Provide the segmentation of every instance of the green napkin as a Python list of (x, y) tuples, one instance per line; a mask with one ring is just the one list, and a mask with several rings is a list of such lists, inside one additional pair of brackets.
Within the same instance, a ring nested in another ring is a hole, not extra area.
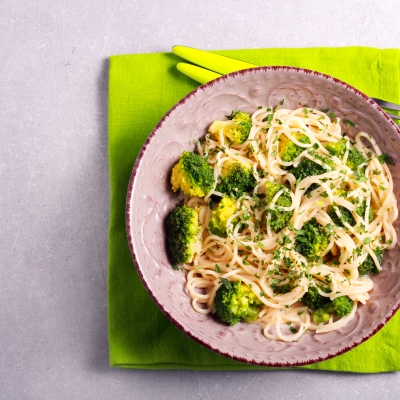
[[(181, 333), (158, 309), (146, 291), (139, 278), (131, 258), (127, 242), (125, 227), (125, 201), (129, 178), (136, 157), (143, 143), (161, 117), (179, 100), (197, 86), (195, 82), (177, 72), (175, 66), (179, 59), (171, 53), (144, 54), (115, 56), (110, 57), (109, 86), (109, 155), (111, 202), (109, 240), (108, 299), (110, 365), (116, 367), (148, 369), (195, 369), (232, 370), (269, 369), (236, 362), (212, 352)], [(400, 103), (400, 51), (396, 49), (381, 50), (372, 48), (351, 47), (347, 48), (279, 49), (264, 49), (221, 51), (217, 52), (259, 65), (273, 65), (303, 67), (332, 75), (351, 84), (368, 95)], [(325, 370), (346, 371), (367, 373), (400, 370), (400, 352), (397, 347), (400, 330), (400, 312), (379, 332), (357, 348), (333, 359), (300, 368)]]

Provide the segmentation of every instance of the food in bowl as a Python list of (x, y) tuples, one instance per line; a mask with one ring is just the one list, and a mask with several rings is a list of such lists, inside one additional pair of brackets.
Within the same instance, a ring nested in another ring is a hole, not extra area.
[(298, 341), (307, 330), (322, 333), (340, 329), (353, 318), (359, 306), (366, 303), (374, 285), (372, 276), (380, 273), (383, 254), (395, 246), (397, 238), (393, 224), (398, 214), (391, 174), (387, 164), (394, 164), (390, 156), (382, 153), (373, 138), (367, 132), (358, 132), (352, 140), (341, 126), (355, 127), (350, 120), (342, 121), (329, 111), (306, 107), (286, 109), (281, 101), (277, 106), (261, 106), (252, 114), (235, 110), (224, 120), (216, 121), (209, 126), (207, 135), (196, 142), (196, 152), (184, 151), (172, 170), (172, 190), (184, 192), (184, 202), (173, 210), (167, 218), (167, 249), (175, 269), (181, 268), (186, 275), (186, 284), (194, 309), (201, 314), (216, 313), (223, 323), (234, 325), (241, 321), (261, 325), (265, 338), (283, 341)]

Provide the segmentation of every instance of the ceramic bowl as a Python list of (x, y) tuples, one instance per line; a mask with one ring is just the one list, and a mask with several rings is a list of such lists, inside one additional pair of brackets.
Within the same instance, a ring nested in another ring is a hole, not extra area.
[[(179, 102), (165, 115), (152, 132), (143, 147), (133, 168), (127, 196), (126, 216), (127, 232), (132, 257), (144, 285), (155, 302), (167, 317), (183, 332), (206, 347), (220, 354), (242, 362), (265, 366), (284, 367), (304, 365), (329, 359), (345, 352), (360, 344), (380, 330), (400, 306), (400, 253), (398, 245), (392, 250), (385, 253), (382, 274), (373, 277), (374, 286), (367, 304), (359, 307), (355, 317), (345, 327), (333, 332), (322, 334), (306, 332), (299, 342), (290, 343), (270, 340), (264, 337), (258, 325), (242, 323), (230, 327), (220, 322), (211, 315), (202, 315), (193, 310), (189, 295), (185, 288), (185, 277), (182, 272), (172, 269), (166, 252), (164, 223), (167, 215), (181, 200), (179, 194), (173, 193), (169, 182), (171, 169), (184, 150), (194, 150), (193, 141), (203, 137), (211, 123), (231, 113), (232, 109), (254, 112), (259, 105), (275, 106), (284, 98), (284, 107), (292, 109), (305, 106), (321, 109), (327, 108), (341, 118), (355, 122), (356, 128), (343, 126), (343, 130), (350, 136), (361, 130), (372, 134), (383, 152), (391, 155), (397, 163), (400, 152), (399, 129), (380, 107), (367, 96), (351, 86), (330, 76), (304, 69), (284, 67), (262, 67), (237, 72), (219, 78), (194, 90)], [(393, 175), (396, 197), (400, 195), (400, 168), (390, 167)]]

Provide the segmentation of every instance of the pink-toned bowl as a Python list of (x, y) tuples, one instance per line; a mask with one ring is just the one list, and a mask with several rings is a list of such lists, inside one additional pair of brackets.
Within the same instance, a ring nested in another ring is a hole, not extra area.
[[(184, 150), (194, 150), (193, 141), (205, 135), (207, 129), (214, 120), (221, 119), (235, 109), (254, 112), (259, 105), (276, 105), (284, 98), (284, 108), (297, 108), (305, 105), (320, 109), (327, 108), (338, 116), (356, 123), (356, 128), (342, 127), (351, 135), (361, 130), (372, 134), (382, 151), (389, 154), (397, 161), (400, 153), (399, 129), (374, 101), (351, 86), (330, 76), (304, 69), (284, 67), (262, 67), (229, 74), (196, 89), (174, 106), (157, 125), (148, 138), (137, 159), (131, 177), (127, 196), (126, 217), (128, 239), (133, 259), (143, 283), (158, 306), (173, 323), (187, 335), (213, 351), (236, 360), (263, 366), (298, 366), (317, 362), (334, 357), (355, 347), (380, 330), (400, 306), (400, 255), (399, 246), (385, 254), (382, 274), (373, 277), (375, 285), (367, 305), (359, 307), (355, 317), (346, 327), (334, 332), (323, 334), (305, 333), (299, 342), (291, 343), (272, 341), (264, 337), (259, 326), (241, 323), (229, 328), (212, 316), (199, 314), (192, 309), (190, 299), (185, 287), (185, 277), (182, 272), (173, 270), (167, 256), (165, 242), (164, 221), (167, 214), (180, 200), (179, 195), (172, 192), (169, 181), (171, 168)], [(400, 168), (391, 167), (397, 199), (400, 193)]]

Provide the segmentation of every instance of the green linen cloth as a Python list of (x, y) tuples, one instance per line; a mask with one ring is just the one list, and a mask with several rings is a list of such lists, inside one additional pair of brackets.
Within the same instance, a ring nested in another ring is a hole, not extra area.
[[(108, 118), (110, 182), (111, 196), (109, 238), (108, 301), (110, 366), (115, 367), (150, 369), (245, 370), (269, 369), (237, 362), (214, 353), (189, 338), (177, 329), (158, 309), (146, 291), (139, 278), (131, 258), (127, 242), (125, 227), (125, 201), (129, 178), (137, 155), (146, 138), (163, 115), (178, 101), (199, 85), (178, 72), (175, 67), (180, 60), (171, 53), (145, 54), (112, 56), (110, 60), (109, 79), (109, 114)], [(400, 51), (396, 49), (383, 50), (359, 47), (341, 48), (269, 49), (220, 51), (216, 52), (259, 65), (272, 65), (301, 67), (319, 71), (331, 75), (347, 82), (369, 95), (400, 103)], [(364, 343), (349, 352), (329, 360), (299, 368), (367, 373), (400, 370), (400, 351), (398, 347), (400, 332), (400, 312), (383, 329)]]

